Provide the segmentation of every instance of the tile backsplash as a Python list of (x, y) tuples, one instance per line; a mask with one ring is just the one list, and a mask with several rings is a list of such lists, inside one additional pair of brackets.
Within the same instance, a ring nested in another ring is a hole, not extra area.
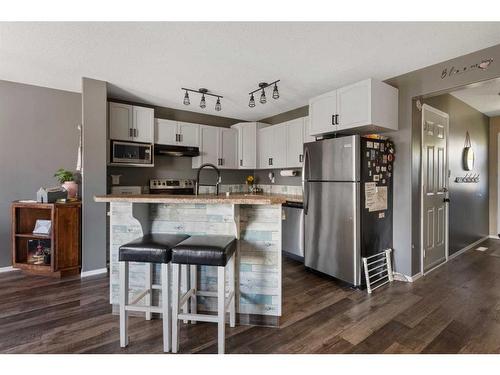
[[(263, 192), (267, 194), (281, 194), (298, 195), (302, 195), (302, 186), (279, 185), (263, 184), (257, 184), (256, 186), (263, 189)], [(220, 187), (220, 192), (223, 193), (227, 192), (236, 193), (248, 193), (248, 186), (245, 184), (222, 184)], [(215, 193), (215, 187), (211, 186), (200, 186), (200, 194), (211, 194)]]

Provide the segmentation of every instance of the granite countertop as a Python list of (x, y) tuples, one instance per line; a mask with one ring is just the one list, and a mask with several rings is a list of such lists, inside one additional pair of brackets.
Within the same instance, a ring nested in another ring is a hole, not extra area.
[(129, 195), (112, 194), (96, 196), (93, 198), (97, 202), (119, 202), (142, 203), (156, 203), (160, 204), (164, 203), (177, 204), (195, 203), (204, 204), (231, 204), (254, 205), (262, 205), (283, 204), (288, 201), (295, 202), (302, 202), (302, 196), (298, 195), (272, 194), (250, 194), (234, 193), (227, 196), (224, 194), (215, 195), (211, 194), (193, 195), (181, 195), (151, 194)]

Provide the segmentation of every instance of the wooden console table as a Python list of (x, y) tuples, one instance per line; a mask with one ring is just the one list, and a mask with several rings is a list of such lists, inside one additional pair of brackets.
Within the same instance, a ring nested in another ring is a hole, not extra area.
[[(33, 203), (13, 202), (12, 207), (12, 266), (33, 274), (61, 277), (79, 274), (81, 267), (81, 202), (59, 203)], [(38, 219), (51, 220), (51, 229), (49, 235), (34, 234), (33, 230)], [(42, 253), (44, 249), (45, 254), (51, 254), (44, 258), (38, 253)]]

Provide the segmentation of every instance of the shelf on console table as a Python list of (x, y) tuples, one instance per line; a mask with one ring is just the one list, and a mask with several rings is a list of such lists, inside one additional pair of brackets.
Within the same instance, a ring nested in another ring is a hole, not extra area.
[[(80, 244), (81, 202), (55, 203), (12, 202), (12, 266), (28, 273), (57, 277), (79, 274), (81, 266)], [(35, 240), (44, 241), (44, 245), (50, 245), (50, 264), (38, 264), (30, 260), (29, 242)], [(51, 231), (49, 235), (31, 233), (38, 219), (52, 221)]]

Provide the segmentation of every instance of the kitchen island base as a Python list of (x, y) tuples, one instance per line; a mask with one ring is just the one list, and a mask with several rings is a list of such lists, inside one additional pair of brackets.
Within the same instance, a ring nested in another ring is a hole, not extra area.
[[(118, 250), (120, 246), (147, 233), (173, 233), (193, 235), (232, 235), (238, 239), (236, 254), (236, 308), (239, 324), (278, 326), (281, 313), (282, 300), (281, 267), (281, 223), (282, 215), (281, 204), (256, 204), (242, 205), (238, 204), (182, 203), (164, 204), (158, 203), (110, 202), (110, 301), (113, 305), (113, 312), (118, 313), (119, 283)], [(147, 277), (153, 277), (153, 284), (160, 284), (160, 271), (158, 265), (154, 266), (150, 276), (150, 264), (130, 263), (130, 278), (131, 298), (145, 287)], [(216, 291), (217, 283), (217, 268), (201, 266), (198, 272), (198, 290)], [(216, 299), (198, 296), (198, 311), (216, 312)], [(153, 302), (157, 303), (159, 290), (153, 289)]]

